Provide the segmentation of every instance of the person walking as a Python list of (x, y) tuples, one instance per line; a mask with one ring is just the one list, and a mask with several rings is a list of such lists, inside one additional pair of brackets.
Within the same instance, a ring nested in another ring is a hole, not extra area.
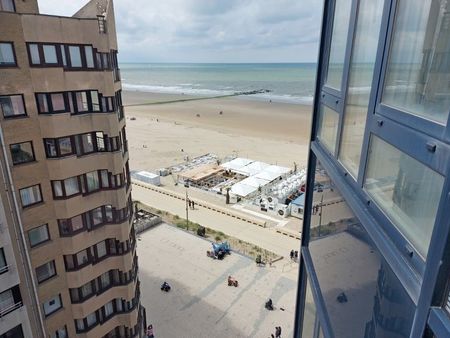
[(146, 333), (147, 337), (148, 338), (154, 338), (153, 327), (151, 323), (150, 325), (148, 325)]
[(282, 327), (278, 326), (275, 328), (275, 338), (280, 338), (281, 336), (281, 328)]
[(293, 260), (294, 256), (294, 250), (291, 250), (290, 253), (290, 259)]

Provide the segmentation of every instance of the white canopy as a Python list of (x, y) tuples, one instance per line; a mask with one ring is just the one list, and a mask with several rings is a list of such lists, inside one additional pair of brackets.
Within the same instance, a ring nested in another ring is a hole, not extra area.
[(258, 188), (247, 185), (240, 182), (234, 185), (233, 185), (230, 192), (235, 195), (242, 197), (245, 197), (253, 193), (258, 190)]
[(269, 164), (263, 162), (255, 161), (243, 167), (238, 170), (238, 173), (240, 173), (247, 176), (252, 176), (261, 172), (266, 168), (270, 166)]
[(258, 178), (254, 176), (252, 176), (245, 179), (238, 183), (238, 184), (241, 183), (250, 186), (258, 188), (266, 185), (270, 182), (269, 181), (264, 179)]
[(253, 162), (253, 160), (248, 159), (244, 158), (240, 158), (238, 157), (228, 162), (221, 164), (221, 168), (222, 167), (228, 170), (237, 171), (243, 167)]

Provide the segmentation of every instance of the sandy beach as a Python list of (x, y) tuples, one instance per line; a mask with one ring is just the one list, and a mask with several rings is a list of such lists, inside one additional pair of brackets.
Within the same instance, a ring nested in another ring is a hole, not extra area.
[(311, 119), (311, 106), (251, 100), (247, 98), (228, 97), (159, 104), (146, 104), (151, 103), (196, 98), (185, 95), (176, 95), (127, 91), (123, 91), (123, 99), (127, 121), (127, 133), (130, 155), (130, 166), (132, 170), (145, 170), (152, 171), (178, 163), (183, 162), (186, 156), (193, 157), (208, 153), (214, 153), (221, 157), (234, 155), (291, 167), (296, 163), (300, 166), (306, 165)]

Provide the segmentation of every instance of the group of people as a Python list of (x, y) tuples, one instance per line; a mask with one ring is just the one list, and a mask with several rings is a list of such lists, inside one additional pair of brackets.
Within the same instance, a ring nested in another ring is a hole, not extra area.
[(290, 253), (290, 259), (296, 261), (298, 260), (298, 253), (299, 255), (298, 251), (291, 250)]
[(275, 335), (273, 334), (271, 334), (271, 338), (281, 338), (281, 330), (282, 332), (281, 326), (277, 326), (276, 328), (275, 326)]
[(195, 208), (195, 202), (192, 200), (188, 199), (188, 204), (189, 208), (194, 210)]

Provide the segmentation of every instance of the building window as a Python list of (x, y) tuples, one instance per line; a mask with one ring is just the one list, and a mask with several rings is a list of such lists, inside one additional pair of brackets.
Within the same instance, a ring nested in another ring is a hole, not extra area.
[(62, 113), (70, 111), (67, 104), (68, 99), (67, 97), (67, 93), (37, 93), (36, 98), (38, 109), (39, 114), (56, 113)]
[(29, 44), (28, 46), (31, 63), (32, 65), (36, 65), (41, 64), (40, 56), (39, 52), (39, 48), (37, 44)]
[(410, 242), (422, 257), (426, 258), (444, 182), (444, 177), (436, 172), (377, 137), (373, 135), (370, 142), (366, 176), (365, 177), (364, 188), (377, 204), (386, 214), (397, 228)]
[(339, 159), (346, 168), (355, 178), (358, 176), (361, 153), (371, 90), (374, 69), (376, 56), (376, 48), (374, 48), (374, 41), (378, 41), (380, 31), (384, 0), (361, 0), (358, 11), (358, 17), (350, 67), (349, 80), (348, 89), (343, 122), (339, 153)]
[(41, 283), (55, 276), (56, 276), (56, 269), (54, 260), (40, 266), (35, 269), (38, 283)]
[(75, 154), (75, 148), (73, 144), (73, 141), (71, 137), (64, 137), (56, 139), (44, 139), (44, 144), (46, 152), (47, 158), (62, 157), (67, 156)]
[(85, 112), (89, 111), (88, 97), (87, 92), (83, 91), (81, 92), (76, 92), (75, 95), (75, 99), (77, 112)]
[(55, 331), (50, 337), (51, 338), (66, 338), (68, 337), (67, 333), (67, 329), (65, 325), (64, 327)]
[(45, 224), (33, 229), (32, 229), (28, 231), (28, 235), (31, 248), (39, 244), (46, 242), (50, 240), (50, 236), (48, 230), (48, 226), (49, 225)]
[(24, 102), (23, 96), (21, 95), (12, 95), (8, 96), (0, 96), (0, 110), (1, 110), (4, 117), (7, 118), (21, 116), (26, 116), (26, 112)]
[[(0, 0), (0, 11), (13, 12), (15, 12), (15, 5), (13, 0)], [(1, 335), (0, 337), (3, 338)]]
[(328, 67), (326, 77), (326, 85), (340, 91), (341, 87), (343, 72), (346, 47), (349, 26), (352, 1), (350, 0), (337, 0), (335, 4), (335, 9), (330, 51), (328, 63)]
[(3, 248), (0, 248), (0, 274), (6, 273), (8, 271), (8, 267)]
[(327, 107), (322, 105), (319, 114), (319, 125), (317, 135), (320, 140), (333, 155), (335, 152), (337, 135), (338, 127), (339, 117), (338, 113), (331, 109)]
[(14, 51), (13, 43), (9, 42), (0, 42), (0, 67), (5, 67), (16, 66), (16, 61)]
[(431, 120), (441, 124), (446, 124), (450, 105), (450, 50), (449, 7), (445, 5), (445, 1), (419, 0), (397, 1), (397, 14), (394, 26), (392, 42), (383, 93), (382, 102), (388, 105), (417, 116)]
[(42, 197), (40, 184), (29, 187), (21, 189), (19, 190), (21, 199), (22, 207), (26, 207), (42, 202)]
[(317, 313), (316, 308), (308, 278), (306, 278), (306, 290), (305, 305), (303, 321), (302, 332), (302, 337), (306, 337), (317, 338), (323, 337)]
[(26, 142), (15, 144), (10, 145), (10, 150), (13, 164), (15, 165), (25, 163), (31, 162), (35, 161), (33, 146), (31, 141), (27, 141), (29, 142)]
[(17, 285), (1, 293), (0, 294), (0, 318), (22, 306), (22, 299), (20, 291), (19, 285)]
[(17, 326), (5, 333), (0, 335), (0, 338), (24, 338), (24, 334), (21, 325), (19, 325)]
[(70, 197), (80, 193), (80, 186), (79, 181), (77, 176), (75, 177), (67, 178), (67, 179), (59, 181), (52, 181), (52, 183), (53, 193), (55, 198), (66, 197)]
[(84, 47), (85, 51), (86, 63), (87, 68), (94, 68), (94, 61), (93, 50), (92, 46), (86, 46)]
[(81, 68), (82, 66), (82, 62), (80, 48), (79, 46), (70, 46), (68, 47), (69, 51), (70, 61), (70, 66), (74, 68)]
[(54, 45), (43, 45), (44, 63), (47, 64), (58, 64), (58, 62), (56, 50), (56, 46)]
[(62, 308), (61, 296), (58, 294), (59, 295), (55, 296), (47, 301), (43, 303), (43, 307), (45, 316), (48, 316), (52, 314)]

